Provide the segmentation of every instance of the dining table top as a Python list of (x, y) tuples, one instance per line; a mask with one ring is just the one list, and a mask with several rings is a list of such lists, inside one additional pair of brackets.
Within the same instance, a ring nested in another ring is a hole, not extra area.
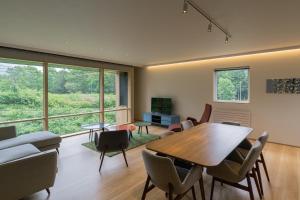
[(174, 134), (147, 144), (146, 147), (147, 149), (176, 158), (182, 160), (206, 167), (215, 166), (219, 164), (254, 130), (248, 127), (227, 125), (223, 124), (215, 123), (204, 123), (184, 131), (180, 132)]

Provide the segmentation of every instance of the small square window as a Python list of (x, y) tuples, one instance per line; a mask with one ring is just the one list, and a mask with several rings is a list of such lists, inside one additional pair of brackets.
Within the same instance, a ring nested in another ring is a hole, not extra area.
[(250, 91), (249, 87), (250, 83), (249, 76), (249, 68), (231, 68), (229, 69), (221, 69), (215, 70), (214, 77), (215, 75), (214, 82), (214, 100), (218, 102), (223, 102), (244, 103), (249, 103), (249, 91)]

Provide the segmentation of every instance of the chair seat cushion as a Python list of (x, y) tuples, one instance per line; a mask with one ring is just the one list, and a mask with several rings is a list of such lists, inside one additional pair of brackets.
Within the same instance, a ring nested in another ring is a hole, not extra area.
[(238, 163), (233, 161), (228, 160), (224, 160), (220, 165), (213, 167), (208, 167), (207, 169), (207, 173), (212, 176), (217, 177), (230, 182), (240, 182), (243, 178), (239, 173), (239, 172), (241, 168), (241, 164)]
[(28, 156), (34, 154), (40, 153), (40, 152), (37, 148), (30, 144), (23, 144), (25, 145), (21, 145), (13, 147), (0, 150), (0, 164), (1, 164), (15, 160)]
[(44, 148), (44, 147), (53, 145), (58, 144), (62, 141), (61, 137), (55, 134), (48, 131), (40, 131), (42, 132), (37, 132), (23, 135), (13, 138), (1, 141), (0, 142), (0, 149), (3, 149), (20, 145), (27, 144), (31, 144), (38, 148)]

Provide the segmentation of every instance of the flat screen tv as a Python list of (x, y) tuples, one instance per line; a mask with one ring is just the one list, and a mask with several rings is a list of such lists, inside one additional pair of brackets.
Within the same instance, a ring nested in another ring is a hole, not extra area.
[(169, 115), (172, 113), (172, 102), (171, 98), (163, 98), (153, 97), (151, 100), (151, 112), (159, 113)]

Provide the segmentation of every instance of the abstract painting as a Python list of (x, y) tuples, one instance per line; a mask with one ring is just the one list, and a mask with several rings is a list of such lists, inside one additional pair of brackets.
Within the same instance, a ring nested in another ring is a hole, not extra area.
[(266, 92), (268, 93), (287, 94), (300, 94), (300, 78), (291, 78), (289, 79), (268, 79), (267, 81), (267, 85)]

